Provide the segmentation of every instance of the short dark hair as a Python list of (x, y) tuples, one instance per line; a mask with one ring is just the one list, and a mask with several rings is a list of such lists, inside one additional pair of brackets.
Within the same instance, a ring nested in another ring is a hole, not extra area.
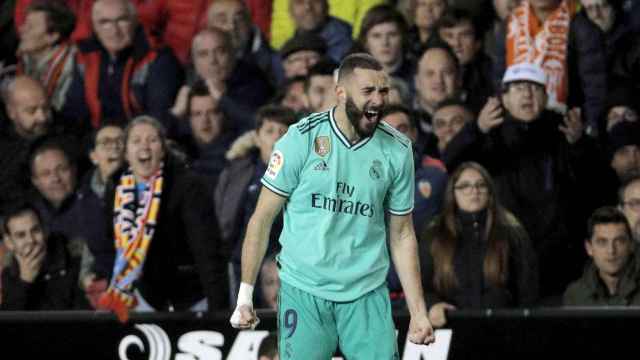
[(33, 212), (36, 216), (42, 225), (42, 218), (40, 213), (36, 207), (31, 203), (23, 199), (16, 202), (13, 202), (5, 207), (2, 212), (2, 218), (1, 216), (2, 226), (2, 230), (4, 234), (9, 234), (9, 230), (8, 225), (12, 219), (24, 214), (28, 212)]
[(323, 59), (317, 63), (310, 68), (307, 75), (305, 79), (305, 92), (307, 92), (309, 88), (311, 79), (314, 76), (333, 76), (336, 68), (338, 67), (338, 64), (333, 61), (329, 59)]
[(618, 208), (611, 206), (604, 206), (596, 209), (589, 219), (587, 226), (587, 241), (591, 241), (594, 231), (596, 225), (605, 224), (624, 224), (626, 232), (630, 239), (632, 232), (626, 217)]
[(34, 174), (33, 169), (33, 164), (36, 157), (41, 154), (48, 151), (60, 151), (66, 158), (70, 166), (76, 166), (76, 159), (65, 145), (62, 138), (56, 137), (49, 137), (45, 136), (38, 139), (30, 146), (27, 159), (28, 173), (29, 177), (33, 177)]
[(455, 97), (450, 97), (440, 102), (436, 107), (434, 111), (434, 113), (444, 108), (451, 106), (457, 106), (461, 107), (473, 115), (474, 114), (472, 110), (470, 109), (468, 105), (459, 98), (454, 96)]
[(407, 49), (407, 42), (408, 25), (406, 20), (402, 14), (394, 6), (387, 4), (380, 4), (369, 9), (364, 16), (361, 25), (361, 29), (358, 37), (358, 41), (361, 46), (365, 48), (368, 33), (372, 28), (380, 24), (387, 23), (392, 23), (396, 24), (401, 35), (403, 49)]
[(414, 113), (411, 109), (406, 106), (402, 104), (392, 104), (385, 107), (384, 108), (380, 117), (382, 119), (389, 115), (397, 113), (402, 113), (406, 115), (409, 120), (410, 125), (413, 129), (417, 128), (417, 121), (416, 117)]
[(428, 44), (424, 49), (418, 60), (422, 59), (427, 52), (434, 49), (439, 49), (445, 51), (448, 55), (454, 64), (457, 73), (460, 71), (460, 64), (458, 59), (454, 51), (448, 43), (441, 39), (437, 38)]
[(188, 94), (187, 99), (186, 118), (190, 117), (191, 111), (191, 102), (194, 97), (200, 97), (211, 96), (210, 90), (205, 80), (201, 78), (197, 78), (190, 88)]
[(256, 125), (255, 129), (258, 130), (262, 127), (265, 121), (271, 121), (282, 124), (287, 126), (287, 127), (293, 124), (297, 121), (295, 112), (291, 109), (287, 107), (283, 106), (275, 105), (265, 105), (258, 110), (256, 116)]
[(275, 104), (280, 104), (290, 90), (292, 86), (298, 83), (302, 83), (304, 89), (306, 86), (307, 76), (303, 75), (298, 75), (291, 78), (286, 79), (283, 84), (279, 87), (278, 91), (270, 102), (270, 103)]
[(27, 9), (27, 13), (32, 12), (42, 12), (46, 14), (47, 33), (56, 33), (60, 34), (59, 42), (69, 39), (75, 29), (76, 23), (76, 16), (63, 1), (50, 1), (40, 0), (29, 5)]
[(439, 32), (443, 28), (449, 28), (454, 27), (461, 24), (465, 22), (469, 22), (473, 28), (474, 32), (474, 38), (477, 40), (482, 40), (482, 27), (477, 17), (473, 16), (471, 12), (465, 9), (459, 8), (448, 8), (443, 14), (436, 24), (436, 28)]
[(257, 353), (258, 358), (265, 356), (272, 359), (278, 354), (278, 337), (276, 332), (270, 332), (262, 341), (258, 349), (258, 355)]
[(378, 71), (382, 71), (383, 69), (382, 65), (372, 56), (368, 54), (364, 53), (356, 53), (349, 55), (343, 59), (338, 71), (338, 82), (346, 77), (351, 75), (357, 67), (358, 68)]
[(85, 143), (87, 152), (90, 152), (94, 150), (96, 146), (97, 138), (98, 134), (105, 128), (110, 127), (117, 127), (124, 131), (123, 123), (125, 122), (122, 120), (110, 118), (104, 120), (100, 123), (99, 127), (93, 130)]

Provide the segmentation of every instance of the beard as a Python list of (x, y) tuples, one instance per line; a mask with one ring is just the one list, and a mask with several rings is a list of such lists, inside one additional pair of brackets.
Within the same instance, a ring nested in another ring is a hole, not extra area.
[(348, 119), (354, 128), (357, 134), (361, 138), (365, 138), (372, 135), (381, 119), (381, 115), (385, 105), (375, 106), (370, 106), (368, 102), (364, 104), (363, 108), (361, 109), (356, 105), (351, 96), (347, 96), (347, 100), (345, 106), (345, 111)]

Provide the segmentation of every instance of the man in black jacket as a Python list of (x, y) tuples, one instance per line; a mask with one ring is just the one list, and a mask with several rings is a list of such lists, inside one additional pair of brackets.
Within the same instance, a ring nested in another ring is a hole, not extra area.
[(11, 265), (2, 272), (2, 281), (3, 301), (1, 309), (6, 310), (67, 310), (87, 307), (83, 294), (78, 285), (79, 262), (71, 257), (59, 235), (49, 234), (43, 226), (39, 214), (35, 208), (29, 204), (21, 203), (6, 212), (3, 222), (4, 242), (12, 254)]
[(485, 135), (481, 145), (483, 162), (494, 176), (499, 197), (505, 206), (521, 220), (531, 238), (539, 259), (543, 259), (544, 265), (540, 267), (540, 292), (542, 297), (557, 296), (563, 291), (569, 280), (576, 278), (581, 271), (584, 258), (580, 245), (584, 236), (583, 225), (592, 210), (603, 202), (593, 190), (598, 185), (596, 177), (606, 172), (606, 165), (601, 160), (594, 142), (584, 134), (584, 128), (579, 109), (572, 109), (564, 119), (556, 113), (545, 109), (547, 97), (545, 89), (546, 75), (540, 66), (527, 63), (510, 66), (503, 79), (502, 109), (480, 118), (477, 126)]

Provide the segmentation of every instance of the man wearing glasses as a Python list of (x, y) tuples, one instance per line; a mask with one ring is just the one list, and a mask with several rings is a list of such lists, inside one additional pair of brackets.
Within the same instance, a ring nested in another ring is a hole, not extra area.
[(98, 128), (104, 119), (123, 119), (128, 120), (144, 112), (165, 122), (166, 128), (171, 129), (167, 110), (172, 106), (180, 83), (181, 73), (177, 60), (168, 48), (155, 47), (145, 34), (138, 20), (135, 6), (128, 0), (99, 0), (94, 2), (92, 9), (92, 24), (94, 36), (78, 44), (79, 52), (76, 59), (77, 64), (64, 107), (62, 111), (67, 118), (90, 122), (93, 128)]
[(573, 109), (565, 116), (546, 109), (547, 99), (546, 87), (547, 77), (543, 69), (535, 64), (522, 63), (509, 67), (503, 77), (501, 98), (490, 99), (478, 118), (478, 128), (483, 135), (481, 160), (494, 177), (498, 194), (504, 206), (520, 219), (530, 235), (539, 259), (544, 259), (544, 265), (540, 269), (540, 296), (556, 304), (559, 296), (565, 289), (569, 281), (579, 277), (584, 259), (582, 244), (586, 219), (595, 208), (603, 204), (603, 195), (592, 189), (602, 188), (597, 178), (606, 173), (606, 165), (597, 151), (593, 140), (583, 135), (584, 129), (580, 109)]

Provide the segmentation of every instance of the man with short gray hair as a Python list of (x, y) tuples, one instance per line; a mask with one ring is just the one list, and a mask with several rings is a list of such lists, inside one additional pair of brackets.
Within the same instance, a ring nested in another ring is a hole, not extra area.
[(139, 114), (148, 114), (162, 120), (167, 128), (172, 128), (167, 112), (172, 105), (180, 83), (181, 75), (179, 64), (168, 48), (155, 46), (147, 37), (139, 24), (135, 8), (129, 0), (98, 0), (93, 4), (92, 15), (93, 37), (79, 43), (79, 52), (76, 59), (77, 63), (72, 83), (63, 112), (66, 117), (88, 122), (96, 129), (104, 119), (116, 119), (125, 122)]

